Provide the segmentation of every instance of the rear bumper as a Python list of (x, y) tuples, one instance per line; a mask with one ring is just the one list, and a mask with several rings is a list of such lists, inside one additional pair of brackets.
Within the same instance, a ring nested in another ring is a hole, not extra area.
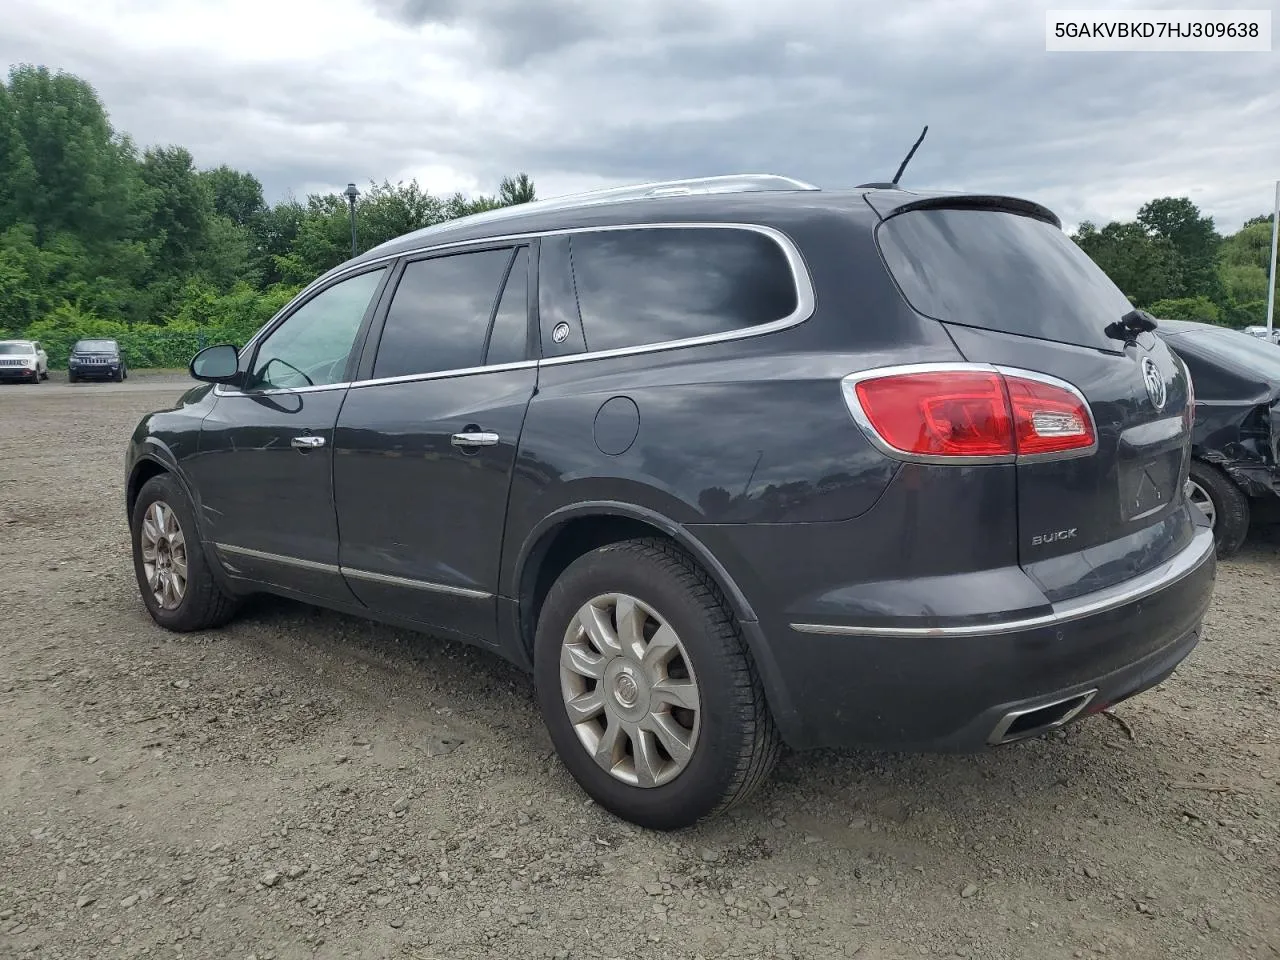
[(1037, 734), (1145, 690), (1166, 678), (1197, 644), (1217, 571), (1211, 530), (1201, 525), (1183, 550), (1155, 569), (1116, 586), (1013, 619), (940, 623), (934, 617), (922, 626), (863, 627), (851, 617), (830, 616), (824, 622), (798, 621), (759, 609), (760, 623), (744, 624), (785, 739), (794, 747), (852, 746), (931, 751), (971, 751)]

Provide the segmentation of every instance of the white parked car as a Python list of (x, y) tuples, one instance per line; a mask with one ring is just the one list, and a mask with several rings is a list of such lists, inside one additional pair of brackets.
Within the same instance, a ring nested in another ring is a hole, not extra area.
[(48, 356), (38, 341), (28, 340), (0, 340), (0, 381), (17, 380), (35, 383), (48, 379)]
[[(1268, 338), (1267, 329), (1265, 326), (1247, 326), (1243, 331), (1250, 335), (1264, 340)], [(1270, 340), (1274, 343), (1280, 343), (1280, 328), (1273, 329)]]

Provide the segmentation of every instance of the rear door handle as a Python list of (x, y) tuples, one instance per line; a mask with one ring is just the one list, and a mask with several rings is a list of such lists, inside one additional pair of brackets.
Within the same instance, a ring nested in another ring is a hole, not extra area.
[(291, 446), (298, 449), (313, 449), (323, 447), (327, 441), (323, 436), (313, 435), (305, 435), (292, 438), (291, 442)]
[(450, 441), (455, 447), (466, 448), (471, 448), (498, 445), (500, 438), (497, 433), (473, 431), (453, 434)]

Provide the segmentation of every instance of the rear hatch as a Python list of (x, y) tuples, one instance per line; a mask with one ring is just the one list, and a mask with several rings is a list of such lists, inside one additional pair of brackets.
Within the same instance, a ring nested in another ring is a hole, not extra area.
[(1190, 458), (1190, 384), (1183, 365), (1153, 333), (1143, 333), (1130, 343), (1108, 336), (1106, 328), (1133, 307), (1099, 267), (1062, 232), (1052, 214), (1031, 204), (987, 198), (936, 199), (892, 208), (878, 228), (877, 239), (887, 267), (913, 310), (942, 322), (966, 360), (1046, 374), (1075, 386), (1088, 402), (1097, 433), (1097, 448), (1087, 455), (1017, 462), (1018, 561), (1055, 602), (1128, 580), (1170, 558), (1189, 542), (1195, 530), (1182, 493)]

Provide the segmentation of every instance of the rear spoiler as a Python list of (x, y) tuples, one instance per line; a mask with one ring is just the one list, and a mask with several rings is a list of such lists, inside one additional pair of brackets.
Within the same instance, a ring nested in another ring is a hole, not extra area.
[(909, 211), (935, 209), (965, 209), (1003, 211), (1030, 217), (1049, 223), (1060, 229), (1061, 221), (1052, 211), (1040, 204), (1019, 198), (995, 195), (971, 194), (919, 194), (896, 190), (875, 190), (864, 193), (864, 199), (882, 221)]

